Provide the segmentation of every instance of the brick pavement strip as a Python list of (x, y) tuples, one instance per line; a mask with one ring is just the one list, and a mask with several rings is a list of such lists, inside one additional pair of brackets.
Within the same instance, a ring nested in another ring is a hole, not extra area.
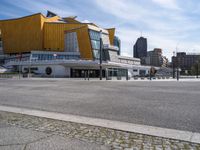
[(0, 123), (5, 123), (9, 125), (22, 128), (29, 129), (46, 133), (58, 135), (64, 137), (74, 138), (79, 140), (88, 142), (95, 143), (111, 147), (111, 149), (115, 149), (136, 150), (165, 150), (200, 150), (200, 144), (192, 143), (176, 140), (163, 138), (140, 134), (121, 131), (100, 127), (81, 124), (56, 120), (44, 118), (25, 115), (13, 113), (4, 112), (0, 111)]

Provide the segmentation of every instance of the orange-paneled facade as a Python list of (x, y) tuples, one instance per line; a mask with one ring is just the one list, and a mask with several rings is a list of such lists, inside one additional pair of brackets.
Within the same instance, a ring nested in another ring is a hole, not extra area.
[[(93, 47), (90, 36), (89, 30), (96, 30), (96, 32), (100, 32), (101, 28), (94, 24), (82, 23), (78, 21), (72, 17), (62, 18), (58, 16), (48, 17), (44, 16), (40, 13), (16, 19), (5, 20), (1, 20), (0, 23), (1, 38), (3, 47), (4, 54), (10, 54), (29, 53), (32, 51), (49, 51), (64, 52), (66, 46), (65, 39), (65, 35), (69, 32), (76, 32), (78, 43), (81, 58), (88, 59), (93, 59)], [(102, 29), (105, 34), (108, 34), (109, 39), (111, 46), (113, 43), (115, 32), (114, 28), (106, 30)]]

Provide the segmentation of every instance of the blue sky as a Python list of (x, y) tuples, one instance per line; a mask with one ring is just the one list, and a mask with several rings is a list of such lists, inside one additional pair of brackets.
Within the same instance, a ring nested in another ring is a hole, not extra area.
[(148, 38), (148, 50), (152, 50), (154, 48), (162, 48), (165, 55), (169, 58), (173, 55), (173, 51), (178, 47), (178, 51), (182, 51), (194, 53), (200, 53), (200, 0), (0, 0), (0, 19), (6, 19), (20, 17), (40, 12), (46, 14), (47, 9), (56, 13), (62, 17), (73, 15), (78, 16), (78, 20), (93, 22), (105, 28), (114, 27), (117, 29), (117, 34), (120, 38), (122, 42), (122, 54), (128, 56), (132, 56), (133, 51), (132, 50), (133, 45), (142, 32), (143, 36)]

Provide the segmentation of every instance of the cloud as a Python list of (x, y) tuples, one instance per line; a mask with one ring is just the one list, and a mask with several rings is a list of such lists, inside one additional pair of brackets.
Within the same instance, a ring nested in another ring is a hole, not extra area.
[(153, 2), (161, 6), (162, 7), (172, 9), (180, 9), (177, 4), (176, 1), (177, 0), (152, 0)]
[(84, 20), (81, 22), (86, 23), (90, 23), (92, 22), (88, 20)]
[(143, 35), (148, 38), (148, 49), (151, 50), (156, 47), (159, 47), (163, 49), (165, 54), (170, 58), (177, 44), (180, 42), (179, 49), (186, 52), (196, 50), (197, 53), (200, 49), (200, 19), (199, 21), (200, 13), (200, 1), (198, 0), (125, 0), (89, 0), (85, 1), (79, 0), (22, 0), (14, 0), (10, 1), (6, 0), (1, 0), (4, 2), (0, 6), (1, 11), (0, 14), (2, 16), (18, 17), (33, 13), (41, 12), (45, 14), (47, 9), (54, 12), (61, 16), (75, 15), (86, 22), (93, 22), (105, 28), (116, 27), (117, 34), (122, 42), (122, 54), (132, 56), (133, 46), (137, 39), (142, 34), (139, 32), (143, 31)]
[[(113, 16), (118, 19), (119, 24), (117, 30), (117, 35), (121, 38), (122, 44), (122, 54), (132, 56), (133, 46), (135, 42), (140, 35), (140, 31), (143, 31), (144, 36), (148, 38), (148, 49), (151, 50), (157, 47), (163, 49), (165, 54), (170, 58), (174, 51), (178, 42), (181, 42), (180, 50), (188, 52), (189, 50), (196, 49), (200, 50), (200, 37), (195, 34), (200, 34), (200, 30), (199, 21), (195, 17), (190, 15), (190, 11), (185, 10), (183, 5), (180, 0), (153, 0), (149, 2), (141, 0), (142, 1), (120, 0), (95, 0), (97, 5), (104, 13), (109, 14)], [(123, 24), (119, 23), (123, 22)]]

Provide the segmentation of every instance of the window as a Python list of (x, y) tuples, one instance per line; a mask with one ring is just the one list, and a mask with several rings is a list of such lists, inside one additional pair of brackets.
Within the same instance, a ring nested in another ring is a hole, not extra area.
[[(100, 57), (100, 32), (95, 31), (93, 30), (89, 30), (89, 32), (91, 43), (91, 47), (92, 45), (94, 59), (99, 59)], [(102, 33), (102, 45), (110, 45), (109, 37), (108, 34)], [(105, 52), (103, 49), (102, 54), (102, 59), (105, 60), (106, 58)]]
[(100, 57), (100, 55), (99, 50), (93, 50), (93, 54), (95, 59), (99, 59)]
[(52, 73), (52, 68), (51, 67), (47, 67), (45, 71), (47, 75), (51, 75)]
[(100, 41), (92, 40), (91, 41), (93, 50), (94, 49), (99, 50), (100, 48)]
[(110, 42), (108, 34), (102, 34), (102, 40), (104, 45), (110, 45)]
[(89, 32), (91, 40), (101, 41), (100, 40), (100, 33), (96, 31), (92, 30), (89, 31)]
[(100, 44), (100, 33), (96, 31), (92, 30), (89, 30), (90, 40), (91, 38), (91, 44), (92, 46), (94, 59), (99, 59)]
[(77, 36), (76, 32), (70, 32), (72, 33), (67, 33), (65, 36), (65, 51), (68, 52), (79, 52), (79, 48), (78, 43)]

